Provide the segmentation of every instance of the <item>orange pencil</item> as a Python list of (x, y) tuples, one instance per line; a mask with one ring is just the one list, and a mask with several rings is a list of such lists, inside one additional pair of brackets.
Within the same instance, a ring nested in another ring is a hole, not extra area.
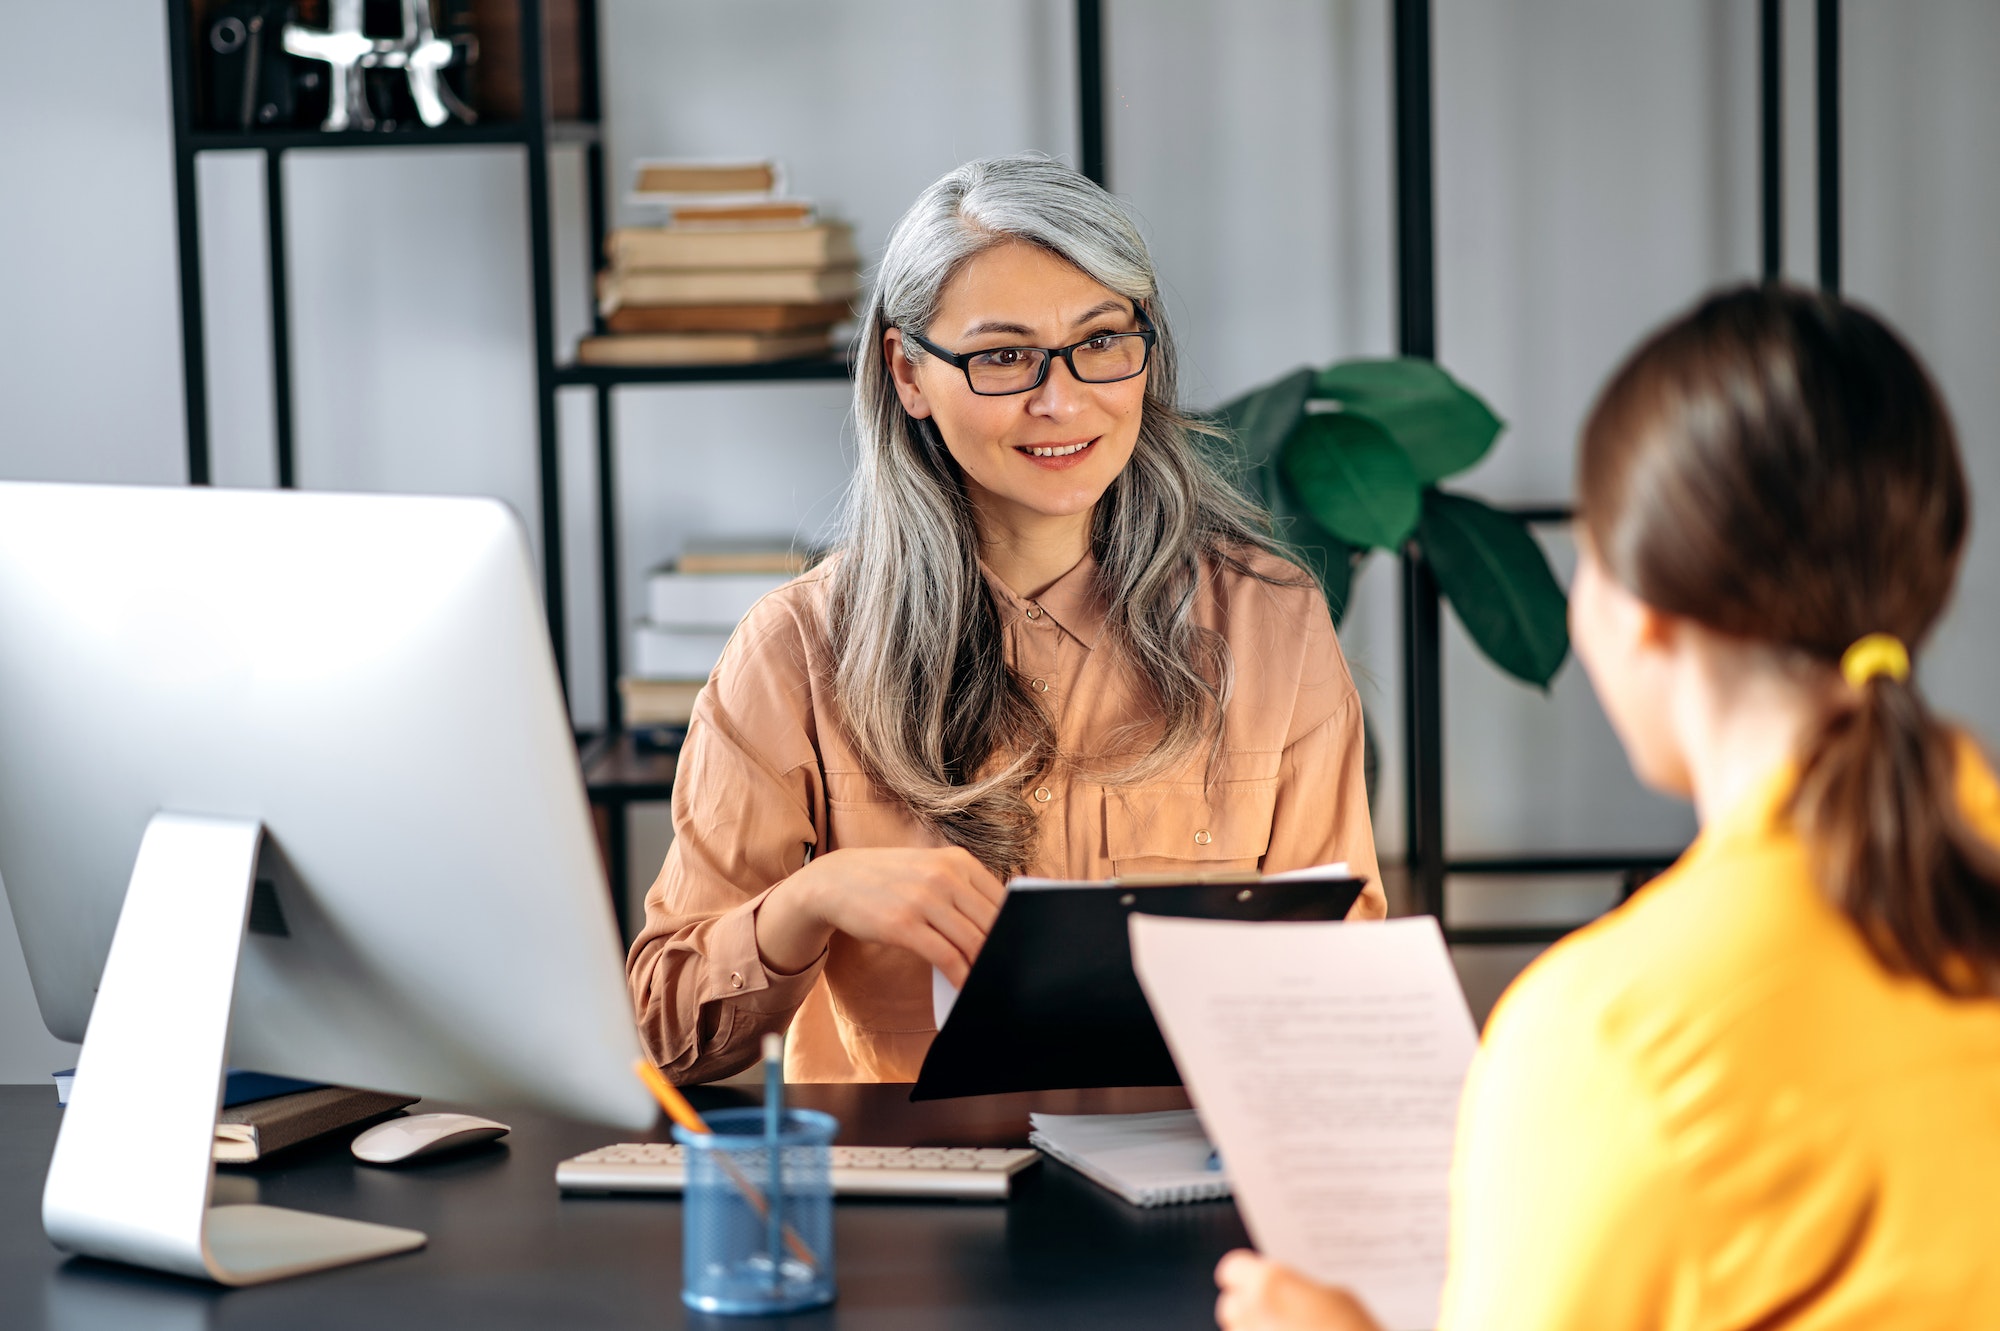
[(711, 1130), (699, 1114), (674, 1085), (650, 1062), (644, 1058), (634, 1061), (634, 1070), (651, 1091), (662, 1108), (674, 1122), (690, 1132), (712, 1136)]
[[(634, 1070), (670, 1118), (688, 1132), (703, 1135), (713, 1135), (712, 1130), (675, 1086), (650, 1062), (642, 1058), (634, 1062)], [(762, 1220), (769, 1216), (769, 1204), (763, 1193), (742, 1172), (726, 1152), (715, 1152), (715, 1159)], [(786, 1224), (783, 1231), (786, 1245), (796, 1258), (810, 1267), (818, 1267), (818, 1257), (790, 1225)]]

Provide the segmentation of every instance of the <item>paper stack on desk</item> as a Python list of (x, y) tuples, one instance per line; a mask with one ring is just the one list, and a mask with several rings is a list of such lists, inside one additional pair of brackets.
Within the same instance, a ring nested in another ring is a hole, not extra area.
[(1450, 1169), (1459, 1096), (1478, 1038), (1438, 926), (1430, 916), (1363, 924), (1214, 922), (1133, 915), (1129, 923), (1135, 969), (1203, 1122), (1222, 1153), (1249, 1231), (1261, 1252), (1322, 1282), (1347, 1286), (1390, 1328), (1430, 1328), (1437, 1317), (1446, 1265)]

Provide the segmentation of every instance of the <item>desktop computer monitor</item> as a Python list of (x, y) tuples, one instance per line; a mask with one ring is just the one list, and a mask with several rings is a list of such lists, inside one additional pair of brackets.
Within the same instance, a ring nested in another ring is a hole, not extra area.
[(241, 1284), (416, 1246), (422, 1235), (268, 1207), (208, 1207), (211, 1144), (224, 1065), (491, 1106), (530, 1106), (628, 1128), (650, 1124), (655, 1110), (630, 1069), (641, 1050), (622, 977), (621, 951), (523, 528), (508, 508), (492, 500), (0, 483), (0, 872), (46, 1026), (83, 1047), (44, 1197), (44, 1225), (60, 1247)]

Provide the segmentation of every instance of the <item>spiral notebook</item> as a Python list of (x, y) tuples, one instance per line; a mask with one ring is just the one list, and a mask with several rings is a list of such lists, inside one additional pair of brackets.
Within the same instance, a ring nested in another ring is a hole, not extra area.
[(1225, 1173), (1208, 1165), (1214, 1151), (1194, 1111), (1187, 1110), (1123, 1115), (1075, 1115), (1031, 1114), (1030, 1144), (1137, 1207), (1150, 1207), (1230, 1197), (1232, 1188)]

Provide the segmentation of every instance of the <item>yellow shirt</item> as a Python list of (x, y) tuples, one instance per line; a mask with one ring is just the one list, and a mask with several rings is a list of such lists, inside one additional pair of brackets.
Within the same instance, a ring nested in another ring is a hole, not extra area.
[[(1552, 949), (1511, 988), (1495, 1011), (1465, 1092), (1454, 1170), (1452, 1257), (1440, 1327), (1519, 1329), (1946, 1328), (2000, 1327), (2000, 1001), (1949, 999), (1920, 980), (1889, 975), (1816, 885), (1801, 844), (1774, 815), (1793, 780), (1788, 770), (1705, 831), (1681, 862), (1619, 910)], [(1962, 765), (1961, 800), (1975, 828), (2000, 841), (2000, 796), (1991, 771), (1976, 759)]]

